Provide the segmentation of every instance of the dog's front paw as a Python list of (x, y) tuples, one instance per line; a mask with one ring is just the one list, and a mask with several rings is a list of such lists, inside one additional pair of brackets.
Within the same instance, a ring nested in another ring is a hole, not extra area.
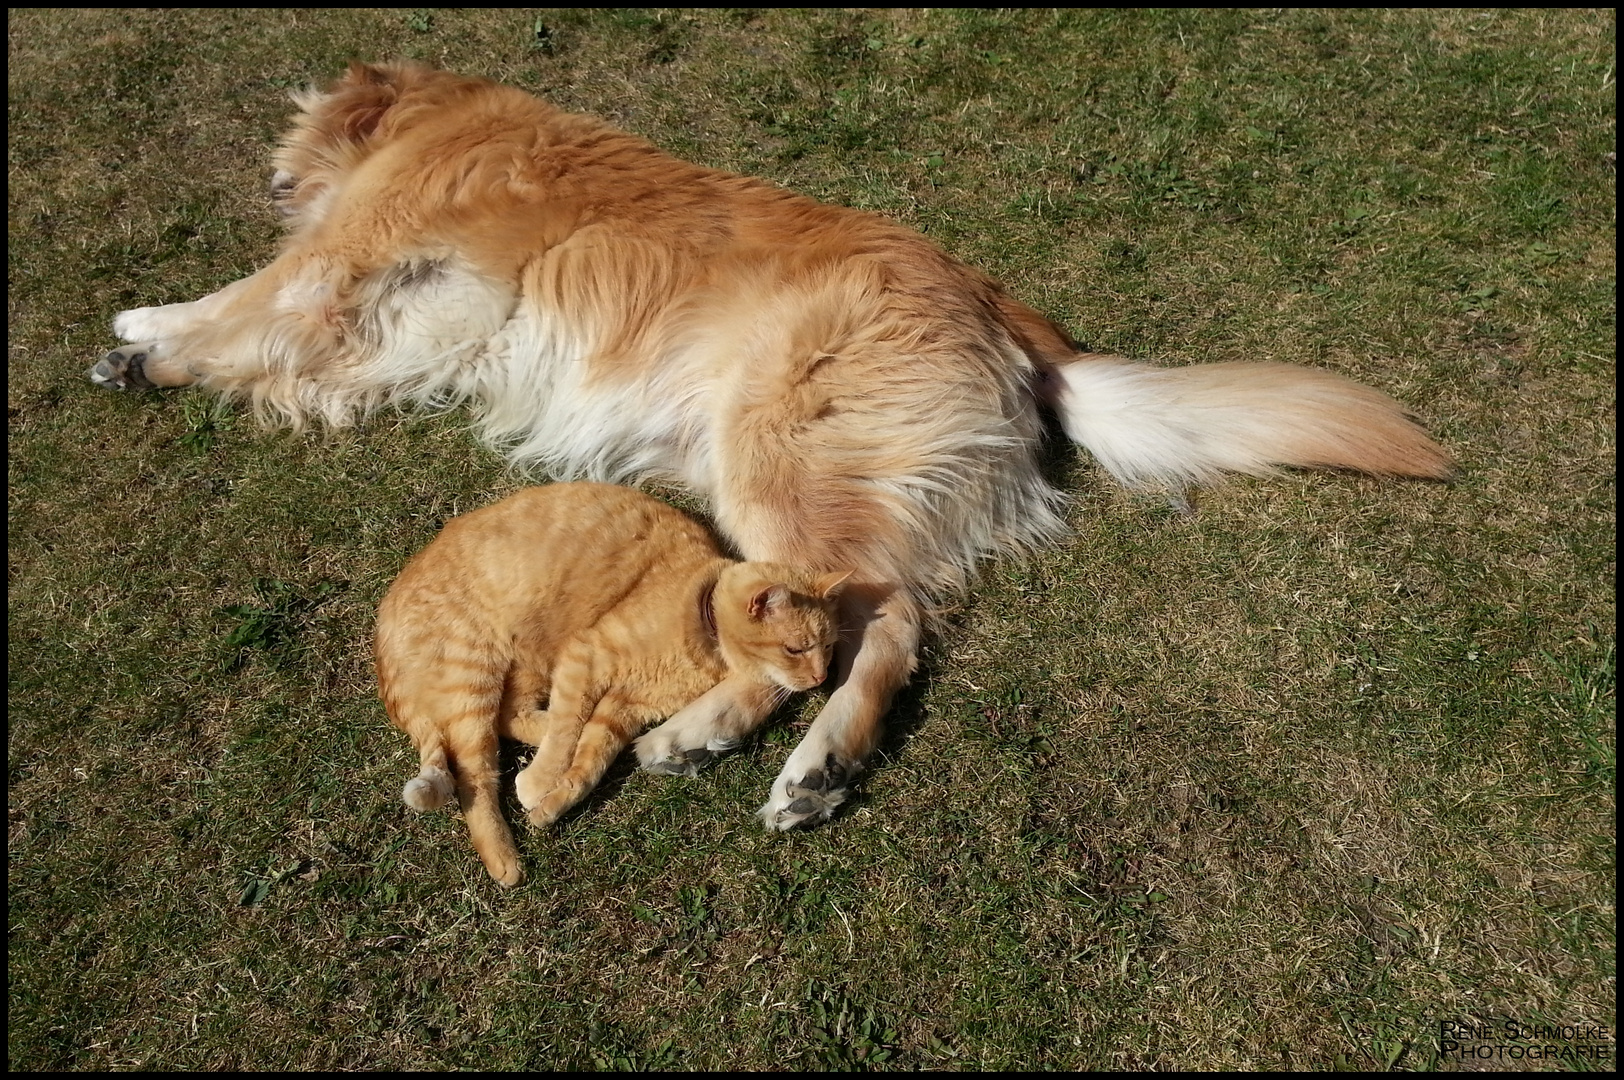
[(154, 385), (145, 375), (144, 368), (150, 353), (158, 347), (155, 343), (136, 345), (127, 345), (110, 351), (88, 371), (88, 377), (96, 384), (113, 390), (144, 390), (153, 389)]
[(850, 796), (849, 783), (860, 769), (855, 763), (843, 762), (832, 753), (827, 755), (823, 768), (809, 769), (797, 779), (792, 779), (796, 771), (788, 766), (775, 782), (771, 797), (758, 812), (768, 830), (779, 831), (813, 827), (827, 821), (833, 813)]
[(285, 170), (278, 169), (272, 176), (269, 187), (270, 197), (279, 214), (285, 218), (296, 212), (291, 203), (299, 183), (298, 177)]
[[(117, 339), (125, 342), (136, 343), (165, 337), (174, 327), (166, 327), (165, 323), (172, 320), (166, 319), (166, 306), (149, 306), (120, 311), (113, 317), (112, 328)], [(189, 305), (167, 305), (168, 310), (184, 308)]]

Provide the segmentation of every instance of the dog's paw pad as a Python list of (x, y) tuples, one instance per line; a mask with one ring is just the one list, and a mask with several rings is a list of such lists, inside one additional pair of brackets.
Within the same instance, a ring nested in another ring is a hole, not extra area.
[(848, 799), (850, 792), (847, 782), (856, 774), (856, 767), (837, 761), (831, 754), (823, 769), (811, 769), (797, 781), (784, 781), (781, 776), (772, 796), (758, 813), (770, 831), (786, 831), (817, 826), (828, 820), (837, 808)]
[(156, 345), (128, 345), (110, 351), (88, 371), (88, 377), (96, 384), (113, 390), (145, 390), (154, 388), (154, 384), (145, 377), (144, 369), (149, 353)]

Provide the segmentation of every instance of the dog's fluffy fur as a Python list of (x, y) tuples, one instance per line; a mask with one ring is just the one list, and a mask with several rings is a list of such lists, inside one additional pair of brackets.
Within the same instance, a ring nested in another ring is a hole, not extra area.
[[(982, 557), (1034, 548), (1060, 535), (1059, 497), (1036, 465), (1042, 404), (1125, 485), (1178, 488), (1229, 471), (1263, 473), (1278, 465), (1341, 467), (1394, 476), (1444, 477), (1448, 458), (1387, 396), (1326, 372), (1266, 363), (1163, 369), (1081, 352), (1059, 328), (915, 232), (865, 213), (819, 203), (755, 179), (690, 165), (592, 117), (565, 113), (517, 90), (412, 64), (356, 65), (328, 91), (300, 94), (296, 122), (277, 153), (273, 190), (291, 229), (281, 254), (265, 269), (196, 302), (122, 312), (113, 327), (126, 342), (91, 369), (94, 380), (117, 388), (200, 386), (249, 401), (260, 415), (298, 426), (313, 418), (342, 425), (387, 402), (472, 403), (483, 433), (519, 461), (538, 463), (562, 478), (673, 477), (708, 498), (719, 527), (744, 557), (826, 569), (858, 567), (844, 610), (847, 630), (837, 689), (776, 782), (762, 814), (770, 828), (826, 819), (875, 743), (880, 716), (913, 669), (922, 620), (930, 599), (960, 589)], [(761, 719), (750, 704), (713, 691), (638, 742), (642, 763), (668, 771)]]

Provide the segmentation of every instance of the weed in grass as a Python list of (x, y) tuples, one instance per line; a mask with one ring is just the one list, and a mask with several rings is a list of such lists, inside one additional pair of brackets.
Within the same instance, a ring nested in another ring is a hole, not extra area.
[(1612, 788), (1616, 783), (1616, 694), (1615, 643), (1592, 626), (1589, 635), (1598, 652), (1586, 657), (1570, 657), (1560, 660), (1546, 653), (1544, 658), (1565, 682), (1567, 694), (1556, 696), (1556, 703), (1568, 727), (1583, 749), (1583, 781)]
[(553, 55), (556, 49), (556, 43), (553, 29), (544, 21), (542, 17), (538, 16), (531, 26), (531, 41), (535, 49), (539, 52), (546, 55)]
[(198, 454), (205, 454), (213, 447), (218, 436), (232, 430), (235, 418), (228, 405), (221, 399), (210, 399), (199, 396), (184, 398), (183, 403), (183, 415), (187, 429), (178, 440), (180, 445)]
[(261, 577), (255, 579), (253, 588), (259, 599), (257, 603), (230, 605), (220, 608), (220, 615), (236, 620), (236, 624), (222, 640), (224, 670), (234, 671), (246, 663), (251, 651), (261, 655), (273, 670), (281, 670), (295, 663), (301, 655), (298, 638), (302, 620), (343, 588), (342, 582), (320, 581), (301, 587), (278, 579)]
[(672, 1039), (667, 1038), (647, 1048), (629, 1042), (610, 1025), (598, 1025), (591, 1029), (588, 1039), (593, 1067), (603, 1071), (638, 1072), (671, 1071), (682, 1069), (681, 1056), (676, 1049)]
[[(814, 1042), (805, 1060), (807, 1066), (828, 1071), (850, 1071), (888, 1066), (895, 1067), (897, 1033), (872, 1006), (853, 999), (846, 990), (814, 979), (808, 982), (800, 1003), (801, 1023)], [(786, 1021), (784, 1026), (793, 1027), (793, 1021)]]
[(829, 884), (811, 867), (803, 862), (796, 862), (787, 874), (772, 874), (764, 881), (765, 906), (763, 920), (786, 934), (797, 935), (819, 930), (826, 924), (833, 910)]
[(243, 887), (238, 899), (239, 906), (250, 907), (262, 905), (267, 898), (272, 887), (294, 875), (309, 870), (308, 864), (302, 861), (292, 863), (277, 870), (263, 875), (253, 872), (245, 873)]

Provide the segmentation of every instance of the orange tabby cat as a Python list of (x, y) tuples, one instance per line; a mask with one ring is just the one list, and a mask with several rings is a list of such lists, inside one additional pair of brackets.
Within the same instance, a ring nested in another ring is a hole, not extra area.
[(665, 718), (719, 684), (760, 706), (823, 682), (838, 631), (837, 598), (849, 572), (814, 575), (776, 564), (728, 560), (702, 525), (649, 496), (611, 484), (571, 483), (526, 489), (494, 505), (454, 519), (398, 576), (380, 606), (374, 647), (381, 695), (391, 721), (410, 736), (421, 753), (421, 771), (402, 792), (408, 807), (437, 810), (455, 789), (476, 849), (493, 878), (509, 887), (523, 879), (514, 844), (498, 804), (498, 736), (514, 737), (539, 747), (516, 787), (533, 824), (549, 825), (591, 790), (620, 751), (650, 722)]

